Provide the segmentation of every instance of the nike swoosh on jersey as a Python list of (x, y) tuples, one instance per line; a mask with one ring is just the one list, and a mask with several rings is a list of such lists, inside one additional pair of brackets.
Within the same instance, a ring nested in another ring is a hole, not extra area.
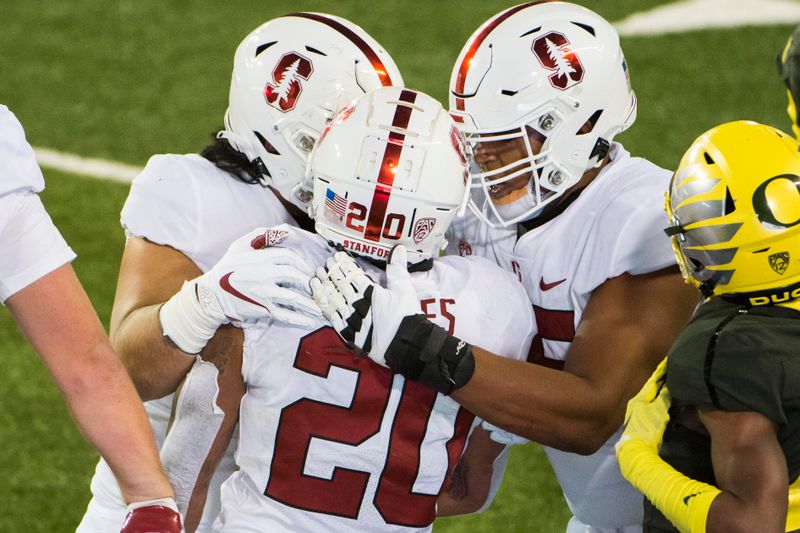
[(242, 293), (232, 286), (230, 282), (230, 278), (233, 272), (229, 272), (222, 277), (219, 282), (220, 287), (227, 292), (240, 299), (249, 303), (256, 305), (265, 309), (270, 312), (271, 312), (269, 308), (265, 305), (261, 303), (256, 301)]
[(565, 281), (566, 281), (566, 278), (564, 279), (553, 282), (546, 283), (543, 278), (541, 276), (539, 286), (542, 291), (546, 291), (550, 290), (559, 285)]

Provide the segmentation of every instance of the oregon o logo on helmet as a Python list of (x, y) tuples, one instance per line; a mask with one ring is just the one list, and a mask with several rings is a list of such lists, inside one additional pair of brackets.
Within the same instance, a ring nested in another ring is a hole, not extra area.
[(293, 109), (302, 91), (301, 80), (308, 80), (313, 72), (313, 64), (309, 59), (294, 52), (291, 52), (283, 55), (277, 63), (272, 73), (274, 84), (267, 83), (264, 89), (265, 100), (271, 106), (282, 112), (287, 112)]
[(788, 228), (800, 224), (800, 176), (792, 174), (783, 174), (771, 178), (765, 181), (754, 191), (752, 199), (753, 207), (760, 222), (783, 228)]
[(564, 35), (558, 32), (550, 32), (534, 40), (531, 48), (542, 66), (546, 69), (554, 72), (548, 78), (553, 87), (561, 90), (565, 90), (581, 82), (584, 74), (584, 69), (580, 60), (575, 52), (566, 46), (571, 43)]

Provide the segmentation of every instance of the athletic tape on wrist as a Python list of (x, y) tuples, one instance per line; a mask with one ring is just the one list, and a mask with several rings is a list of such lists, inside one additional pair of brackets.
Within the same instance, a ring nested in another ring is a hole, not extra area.
[(196, 280), (185, 282), (181, 289), (166, 302), (162, 306), (159, 311), (159, 317), (163, 335), (184, 352), (191, 355), (198, 355), (222, 323), (218, 318), (209, 317), (200, 301), (197, 294), (198, 286)]
[(433, 323), (422, 314), (404, 317), (396, 335), (387, 349), (385, 359), (389, 368), (407, 378), (427, 385), (446, 395), (465, 385), (474, 374), (474, 359), (471, 345), (449, 334), (442, 328)]

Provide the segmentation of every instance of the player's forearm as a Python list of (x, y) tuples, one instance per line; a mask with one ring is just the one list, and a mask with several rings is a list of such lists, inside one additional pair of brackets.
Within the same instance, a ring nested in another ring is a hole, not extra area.
[(463, 455), (453, 470), (448, 484), (437, 500), (437, 516), (449, 516), (479, 512), (488, 508), (502, 479), (508, 455), (505, 446), (491, 440), (489, 432), (479, 427), (473, 431)]
[(70, 265), (64, 265), (30, 285), (6, 301), (23, 332), (37, 351), (59, 387), (81, 430), (104, 457), (118, 476), (123, 493), (129, 501), (152, 499), (171, 495), (172, 491), (161, 469), (149, 423), (134, 387), (113, 351), (97, 316)]
[(163, 397), (173, 392), (192, 366), (195, 357), (182, 351), (163, 336), (158, 313), (160, 304), (140, 308), (130, 313), (116, 328), (112, 328), (111, 334), (112, 344), (126, 368), (141, 397), (144, 401)]
[(150, 425), (137, 393), (121, 365), (106, 342), (100, 342), (84, 350), (76, 349), (65, 363), (50, 365), (51, 371), (81, 431), (106, 460), (117, 478), (124, 497), (129, 502), (172, 496), (172, 489), (162, 471)]
[[(745, 501), (729, 492), (723, 491), (715, 499), (708, 513), (706, 528), (707, 533), (745, 533), (755, 531), (766, 533), (781, 533), (785, 532), (786, 518), (785, 494), (781, 494), (775, 499), (768, 502), (764, 505), (759, 502)], [(779, 503), (783, 509), (776, 512), (773, 508), (775, 503)]]
[(601, 447), (621, 424), (624, 414), (624, 405), (619, 406), (612, 400), (607, 399), (596, 390), (589, 381), (573, 374), (523, 362), (504, 359), (474, 346), (475, 372), (467, 384), (452, 394), (454, 399), (483, 419), (508, 431), (548, 446), (580, 454), (591, 454)]
[(682, 533), (705, 533), (709, 511), (720, 493), (719, 488), (689, 478), (680, 473), (658, 456), (658, 452), (646, 443), (638, 440), (632, 440), (621, 443), (617, 454), (623, 475), (659, 509)]

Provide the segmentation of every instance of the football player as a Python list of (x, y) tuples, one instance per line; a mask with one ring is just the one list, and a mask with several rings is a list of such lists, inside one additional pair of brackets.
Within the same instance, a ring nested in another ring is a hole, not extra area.
[[(491, 441), (490, 433), (478, 427), (474, 415), (446, 396), (380, 367), (347, 346), (321, 315), (311, 328), (301, 328), (268, 318), (245, 326), (243, 374), (248, 389), (241, 402), (239, 446), (236, 455), (237, 471), (222, 485), (222, 513), (214, 531), (314, 532), (325, 531), (429, 531), (438, 509), (439, 515), (478, 511), (490, 501), (505, 464), (504, 445)], [(264, 256), (298, 254), (322, 270), (335, 245), (340, 250), (328, 276), (340, 283), (364, 288), (371, 278), (384, 281), (386, 272), (394, 269), (417, 289), (409, 303), (443, 329), (470, 342), (481, 342), (505, 357), (524, 358), (532, 336), (533, 316), (522, 288), (512, 274), (481, 258), (439, 257), (449, 222), (466, 206), (467, 172), (464, 141), (446, 111), (432, 98), (415, 90), (384, 87), (364, 96), (334, 118), (314, 148), (308, 172), (316, 234), (286, 225), (254, 232), (234, 244), (231, 251), (255, 247)], [(179, 416), (170, 431), (193, 432), (181, 425), (204, 426), (199, 416)], [(316, 291), (341, 300), (336, 288), (318, 285)], [(213, 271), (202, 276), (209, 286), (226, 270)], [(452, 483), (447, 481), (461, 456), (462, 460)]]
[[(241, 330), (220, 325), (234, 319), (248, 319), (270, 313), (278, 320), (288, 318), (281, 305), (303, 307), (303, 296), (290, 290), (258, 292), (271, 310), (243, 301), (230, 292), (219, 292), (221, 308), (197, 307), (210, 299), (197, 300), (203, 288), (183, 283), (215, 267), (232, 241), (256, 227), (284, 224), (313, 227), (305, 212), (312, 192), (299, 186), (309, 154), (320, 132), (334, 112), (370, 89), (403, 83), (394, 61), (373, 38), (356, 25), (338, 17), (313, 13), (296, 13), (268, 21), (245, 38), (236, 50), (225, 127), (201, 154), (153, 156), (133, 183), (120, 217), (127, 236), (110, 326), (112, 342), (126, 365), (143, 399), (150, 400), (146, 405), (159, 445), (164, 437), (171, 409), (172, 392), (193, 365), (202, 366), (197, 354), (220, 365), (220, 374), (215, 367), (210, 380), (190, 380), (197, 388), (196, 405), (236, 417), (238, 404), (217, 396), (217, 378), (235, 388), (242, 378), (235, 360), (227, 360), (227, 349), (241, 345)], [(124, 508), (114, 476), (106, 463), (101, 460), (91, 484), (93, 496), (78, 533), (112, 532), (122, 520)], [(234, 444), (214, 475), (204, 512), (202, 502), (186, 515), (186, 530), (208, 531), (219, 508), (218, 486), (234, 468), (232, 453)], [(185, 511), (196, 480), (184, 478), (180, 458), (163, 458), (181, 509)], [(258, 269), (260, 257), (245, 254), (217, 267), (249, 266), (249, 273), (274, 274), (273, 281), (291, 284), (281, 268)], [(176, 320), (187, 307), (193, 312), (188, 320)], [(245, 289), (256, 291), (257, 275)], [(184, 444), (203, 441), (200, 434)], [(204, 365), (199, 377), (205, 377), (210, 370)]]
[(670, 221), (668, 229), (686, 282), (699, 289), (705, 298), (655, 374), (629, 405), (627, 427), (617, 448), (623, 473), (655, 504), (646, 506), (645, 529), (662, 532), (796, 531), (800, 529), (800, 410), (795, 393), (800, 387), (800, 264), (795, 256), (800, 235), (800, 163), (797, 141), (779, 130), (753, 122), (739, 121), (719, 125), (700, 136), (685, 154), (673, 178), (666, 203)]
[[(668, 239), (663, 233), (664, 214), (660, 204), (671, 173), (643, 159), (631, 156), (613, 137), (635, 122), (637, 104), (616, 30), (595, 12), (567, 2), (531, 2), (506, 9), (484, 23), (465, 44), (455, 65), (450, 83), (450, 110), (472, 147), (472, 178), (471, 215), (455, 221), (448, 233), (448, 252), (488, 257), (520, 278), (535, 313), (538, 330), (526, 363), (498, 357), (481, 345), (443, 352), (425, 363), (410, 346), (424, 346), (432, 334), (427, 319), (412, 308), (382, 305), (384, 298), (413, 288), (399, 283), (388, 291), (375, 286), (370, 294), (345, 296), (350, 304), (363, 298), (361, 313), (372, 303), (372, 334), (359, 333), (373, 342), (369, 356), (410, 378), (418, 378), (408, 370), (425, 364), (419, 379), (437, 386), (437, 367), (447, 374), (454, 391), (451, 396), (478, 416), (505, 430), (543, 444), (573, 514), (567, 532), (640, 531), (643, 496), (622, 477), (613, 451), (628, 400), (640, 389), (689, 317), (698, 297), (682, 283)], [(351, 306), (341, 311), (346, 317), (357, 311)]]
[(788, 101), (788, 106), (787, 111), (791, 121), (792, 129), (796, 137), (800, 139), (800, 118), (797, 111), (797, 102), (800, 101), (800, 26), (798, 26), (788, 40), (781, 54), (778, 55), (778, 70), (780, 75), (787, 87)]
[(44, 179), (20, 122), (6, 106), (0, 104), (0, 302), (7, 306), (23, 333), (40, 355), (62, 393), (81, 431), (106, 460), (119, 479), (121, 516), (115, 531), (119, 532), (127, 516), (124, 533), (140, 533), (147, 532), (180, 533), (182, 524), (173, 496), (173, 491), (161, 468), (151, 431), (134, 386), (113, 351), (97, 316), (70, 264), (75, 255), (49, 217), (38, 195), (44, 188)]

